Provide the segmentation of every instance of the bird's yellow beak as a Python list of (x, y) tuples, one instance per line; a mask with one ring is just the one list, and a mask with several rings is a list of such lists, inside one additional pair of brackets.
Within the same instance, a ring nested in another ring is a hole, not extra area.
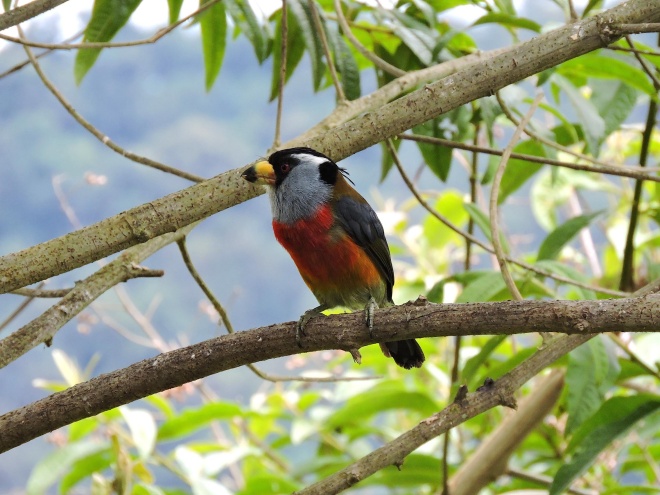
[(274, 170), (271, 164), (267, 161), (263, 160), (258, 162), (244, 171), (241, 175), (241, 177), (250, 182), (259, 185), (267, 185), (271, 186), (275, 185), (276, 179)]

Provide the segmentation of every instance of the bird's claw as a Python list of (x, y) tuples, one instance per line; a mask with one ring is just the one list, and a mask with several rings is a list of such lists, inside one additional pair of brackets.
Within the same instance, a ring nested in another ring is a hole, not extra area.
[(296, 329), (296, 342), (299, 348), (302, 348), (302, 337), (306, 335), (305, 328), (309, 320), (317, 316), (322, 315), (322, 311), (329, 308), (322, 305), (306, 311), (300, 318), (297, 324)]
[(296, 342), (299, 348), (302, 348), (302, 337), (306, 335), (304, 329), (306, 324), (309, 319), (309, 318), (305, 319), (305, 313), (299, 320), (296, 327)]

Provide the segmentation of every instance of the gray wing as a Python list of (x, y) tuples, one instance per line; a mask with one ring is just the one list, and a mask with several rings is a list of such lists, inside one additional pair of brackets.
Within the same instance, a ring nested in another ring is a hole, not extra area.
[(375, 212), (368, 203), (359, 201), (350, 196), (344, 196), (336, 201), (335, 208), (336, 219), (354, 242), (365, 250), (386, 281), (388, 301), (392, 301), (392, 289), (394, 282), (394, 274), (388, 245), (385, 236), (383, 227)]

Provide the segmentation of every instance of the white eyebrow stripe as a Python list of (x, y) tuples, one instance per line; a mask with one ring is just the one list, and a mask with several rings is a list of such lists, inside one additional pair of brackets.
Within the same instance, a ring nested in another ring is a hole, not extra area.
[(318, 156), (304, 153), (298, 153), (291, 156), (300, 160), (300, 161), (308, 164), (312, 164), (319, 165), (328, 161), (328, 158)]

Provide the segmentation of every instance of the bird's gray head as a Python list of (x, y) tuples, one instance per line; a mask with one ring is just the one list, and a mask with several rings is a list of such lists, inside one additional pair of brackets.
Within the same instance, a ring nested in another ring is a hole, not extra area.
[(268, 158), (268, 162), (273, 168), (275, 179), (269, 192), (274, 220), (284, 223), (292, 223), (302, 219), (311, 217), (321, 205), (330, 201), (337, 176), (341, 171), (337, 164), (325, 155), (310, 148), (292, 148), (275, 152)]

